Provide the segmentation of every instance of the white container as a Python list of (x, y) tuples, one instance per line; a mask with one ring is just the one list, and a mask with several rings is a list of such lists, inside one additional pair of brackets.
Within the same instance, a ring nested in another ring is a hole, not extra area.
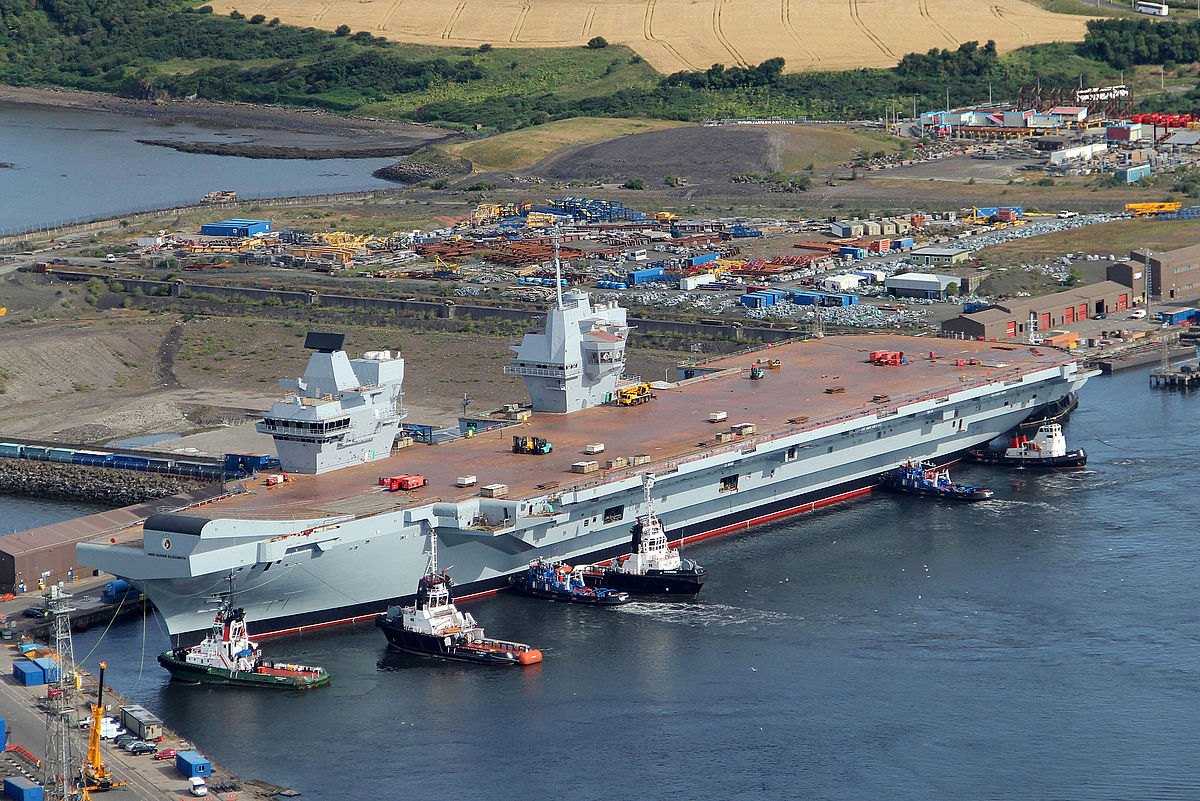
[(598, 454), (604, 452), (606, 446), (602, 443), (593, 443), (585, 446), (584, 452), (590, 455)]
[(476, 475), (457, 476), (456, 482), (456, 486), (461, 487), (467, 487), (474, 486), (477, 481)]
[(724, 411), (718, 411), (709, 413), (708, 421), (711, 423), (720, 423), (728, 419), (728, 413)]

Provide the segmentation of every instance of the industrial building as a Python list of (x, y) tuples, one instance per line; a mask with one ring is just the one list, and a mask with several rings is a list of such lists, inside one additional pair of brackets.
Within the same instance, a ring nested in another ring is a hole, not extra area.
[(270, 220), (230, 219), (219, 222), (201, 225), (201, 235), (205, 236), (226, 237), (249, 237), (270, 232), (271, 228)]
[[(937, 300), (945, 300), (949, 294), (956, 294), (961, 287), (961, 279), (955, 276), (924, 273), (905, 273), (886, 278), (885, 287), (887, 294), (899, 297), (923, 298)], [(947, 292), (951, 286), (955, 287), (955, 292)]]
[(907, 261), (911, 263), (929, 266), (949, 266), (966, 261), (969, 257), (969, 251), (964, 248), (949, 248), (927, 247), (912, 250)]
[(1149, 297), (1163, 301), (1192, 299), (1200, 297), (1200, 244), (1161, 253), (1144, 250), (1130, 252), (1129, 261), (1144, 265), (1147, 282), (1146, 291)]
[(1012, 299), (998, 302), (983, 310), (958, 316), (942, 323), (942, 333), (962, 335), (969, 338), (986, 339), (1026, 338), (1032, 334), (1095, 316), (1124, 310), (1132, 306), (1132, 292), (1129, 287), (1115, 281), (1107, 280), (1099, 283), (1040, 297)]

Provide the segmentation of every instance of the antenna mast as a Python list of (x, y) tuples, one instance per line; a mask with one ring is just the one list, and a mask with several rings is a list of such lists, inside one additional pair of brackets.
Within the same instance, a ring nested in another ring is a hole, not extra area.
[(556, 226), (554, 230), (554, 255), (557, 304), (557, 309), (561, 311), (563, 308), (562, 285), (560, 255), (560, 229)]
[(52, 620), (52, 633), (55, 650), (59, 663), (57, 680), (49, 683), (46, 735), (46, 756), (43, 783), (48, 791), (48, 798), (64, 800), (73, 797), (74, 783), (78, 777), (79, 765), (73, 758), (72, 732), (73, 728), (74, 694), (76, 686), (76, 673), (69, 615), (73, 608), (68, 600), (72, 597), (56, 585), (50, 585), (43, 594), (47, 602), (47, 608)]

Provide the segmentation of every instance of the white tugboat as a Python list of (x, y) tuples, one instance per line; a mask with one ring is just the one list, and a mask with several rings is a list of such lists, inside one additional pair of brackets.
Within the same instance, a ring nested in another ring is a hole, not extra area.
[(653, 479), (648, 473), (643, 480), (645, 515), (640, 515), (632, 529), (632, 551), (630, 555), (614, 561), (608, 565), (591, 565), (583, 568), (584, 579), (591, 586), (603, 586), (638, 594), (647, 594), (693, 596), (699, 593), (707, 577), (707, 571), (693, 561), (682, 559), (678, 550), (670, 547), (665, 531), (653, 508), (651, 493)]
[(986, 449), (977, 449), (967, 452), (971, 460), (982, 464), (994, 464), (1044, 469), (1080, 469), (1086, 466), (1086, 454), (1082, 448), (1068, 451), (1061, 426), (1055, 422), (1041, 426), (1031, 441), (1020, 435), (1012, 439), (1008, 448), (1003, 452)]
[(230, 595), (215, 616), (211, 631), (203, 641), (194, 646), (169, 650), (159, 655), (158, 661), (175, 679), (192, 682), (292, 689), (305, 689), (329, 683), (329, 676), (324, 668), (263, 660), (260, 647), (249, 638), (243, 609), (232, 607)]
[(454, 660), (493, 665), (533, 665), (543, 660), (541, 652), (525, 644), (489, 639), (470, 613), (459, 611), (454, 604), (450, 590), (452, 583), (447, 574), (448, 569), (437, 571), (437, 533), (430, 532), (430, 563), (427, 572), (419, 581), (415, 602), (412, 606), (393, 606), (376, 619), (376, 624), (384, 633), (392, 647), (402, 651)]

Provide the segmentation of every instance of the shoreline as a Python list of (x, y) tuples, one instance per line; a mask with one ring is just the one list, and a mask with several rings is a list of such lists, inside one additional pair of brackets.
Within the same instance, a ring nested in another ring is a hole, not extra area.
[(270, 158), (353, 158), (401, 156), (430, 145), (463, 137), (460, 132), (419, 123), (340, 115), (325, 111), (296, 109), (233, 102), (202, 100), (143, 101), (78, 90), (0, 85), (0, 104), (118, 114), (148, 120), (181, 123), (185, 122), (217, 128), (242, 128), (314, 135), (334, 136), (347, 141), (304, 147), (275, 147), (265, 144), (215, 142), (202, 144), (154, 140), (151, 144), (173, 147), (203, 147), (209, 154), (245, 156), (247, 150), (273, 154), (256, 156)]

